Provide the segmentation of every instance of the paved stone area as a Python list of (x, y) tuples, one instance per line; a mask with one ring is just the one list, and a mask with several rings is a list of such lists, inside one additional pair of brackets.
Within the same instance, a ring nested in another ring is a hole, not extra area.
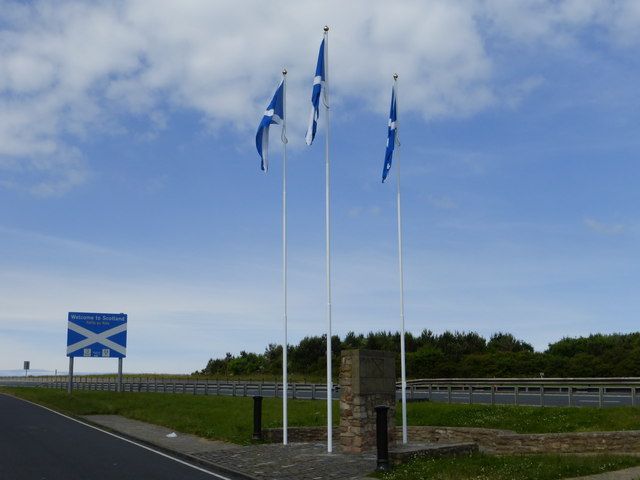
[(331, 479), (352, 480), (365, 478), (366, 474), (375, 470), (376, 464), (376, 458), (374, 454), (347, 455), (339, 453), (326, 453), (326, 444), (293, 443), (286, 446), (279, 444), (266, 444), (243, 447), (238, 447), (232, 450), (216, 451), (196, 454), (195, 457), (245, 473), (256, 479), (265, 480), (318, 480)]
[(92, 423), (123, 434), (163, 448), (185, 454), (191, 454), (214, 451), (222, 451), (229, 449), (237, 448), (236, 445), (223, 442), (204, 439), (193, 435), (185, 434), (178, 432), (176, 437), (171, 438), (166, 435), (176, 432), (168, 428), (130, 419), (116, 415), (91, 415), (82, 417)]
[[(281, 444), (267, 444), (244, 446), (203, 439), (192, 435), (175, 432), (167, 428), (115, 415), (91, 415), (83, 417), (89, 422), (160, 447), (192, 457), (203, 463), (210, 463), (243, 474), (248, 478), (259, 480), (314, 480), (335, 479), (352, 480), (365, 478), (366, 474), (375, 470), (376, 458), (374, 454), (356, 455), (346, 455), (338, 453), (327, 454), (326, 444), (292, 443), (285, 447)], [(176, 437), (169, 439), (166, 435), (176, 433)]]
[[(90, 422), (125, 435), (193, 458), (205, 464), (210, 463), (242, 474), (249, 480), (323, 480), (327, 479), (362, 480), (366, 478), (366, 474), (375, 470), (376, 464), (375, 454), (349, 455), (338, 453), (328, 454), (324, 443), (293, 443), (285, 447), (280, 444), (267, 444), (247, 446), (240, 446), (219, 441), (206, 440), (192, 435), (175, 432), (177, 436), (173, 438), (165, 436), (174, 432), (167, 428), (114, 415), (93, 415), (84, 417)], [(640, 480), (640, 466), (628, 469), (572, 479), (570, 480)]]

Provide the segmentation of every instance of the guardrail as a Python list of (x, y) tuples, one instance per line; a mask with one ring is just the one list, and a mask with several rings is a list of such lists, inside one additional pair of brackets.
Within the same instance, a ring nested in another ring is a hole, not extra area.
[[(637, 406), (639, 400), (640, 378), (611, 378), (549, 379), (519, 378), (515, 379), (420, 379), (407, 382), (407, 397), (409, 401), (429, 401), (451, 403), (540, 406)], [(139, 392), (202, 395), (245, 396), (282, 397), (283, 385), (277, 382), (177, 379), (146, 377), (128, 377), (123, 380), (123, 392)], [(25, 386), (60, 389), (67, 389), (68, 377), (53, 377), (0, 377), (0, 385), (13, 386)], [(117, 377), (76, 376), (74, 380), (74, 390), (117, 391)], [(288, 397), (295, 399), (326, 399), (326, 384), (292, 383), (288, 385)], [(339, 399), (340, 389), (336, 384), (333, 395)], [(400, 384), (396, 394), (400, 398)]]
[[(283, 384), (276, 382), (265, 382), (209, 380), (174, 379), (152, 378), (137, 377), (139, 378), (124, 378), (122, 384), (122, 392), (166, 393), (200, 395), (245, 396), (282, 397), (283, 389)], [(66, 389), (68, 385), (68, 377), (0, 377), (0, 385), (9, 386), (23, 386), (60, 389)], [(74, 376), (73, 389), (87, 391), (117, 391), (117, 377), (94, 377)], [(288, 388), (288, 398), (297, 399), (326, 399), (326, 384), (289, 383)], [(334, 385), (334, 392), (339, 393), (339, 387)]]
[(418, 379), (407, 382), (407, 395), (409, 399), (426, 399), (451, 403), (462, 403), (505, 404), (539, 406), (586, 406), (595, 404), (599, 407), (608, 406), (637, 405), (640, 386), (640, 378), (619, 377), (613, 378), (592, 377), (588, 378), (494, 378)]
[(559, 384), (564, 386), (569, 385), (638, 385), (640, 388), (640, 377), (579, 377), (575, 378), (569, 377), (551, 377), (547, 378), (529, 377), (514, 377), (512, 378), (428, 378), (407, 380), (407, 384), (412, 385), (461, 384), (492, 385), (490, 384), (507, 385), (526, 385), (530, 384), (539, 385), (548, 385)]

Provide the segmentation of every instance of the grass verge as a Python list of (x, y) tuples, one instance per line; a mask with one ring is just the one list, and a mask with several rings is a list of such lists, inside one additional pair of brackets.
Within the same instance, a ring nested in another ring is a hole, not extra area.
[[(174, 394), (130, 393), (97, 392), (91, 391), (75, 392), (70, 396), (60, 390), (32, 388), (1, 388), (0, 392), (5, 392), (49, 407), (56, 410), (74, 415), (112, 414), (164, 426), (185, 433), (190, 433), (201, 437), (241, 444), (251, 443), (251, 436), (253, 429), (253, 399), (245, 397), (199, 396)], [(289, 408), (288, 417), (290, 426), (326, 426), (326, 402), (301, 400), (289, 400)], [(282, 401), (271, 398), (263, 398), (263, 428), (274, 428), (282, 426)], [(334, 424), (339, 421), (337, 400), (334, 404)]]
[(436, 480), (550, 480), (570, 478), (616, 470), (640, 465), (640, 458), (631, 456), (598, 455), (590, 456), (562, 455), (527, 455), (493, 456), (482, 454), (475, 454), (467, 457), (415, 460), (388, 473), (374, 475), (384, 480), (419, 480), (423, 479)]
[[(107, 392), (77, 391), (70, 397), (62, 390), (30, 388), (5, 388), (6, 392), (76, 415), (103, 414), (116, 414), (169, 427), (187, 433), (239, 443), (248, 443), (252, 429), (252, 398), (199, 396), (176, 394), (132, 393), (119, 394)], [(600, 408), (582, 407), (544, 407), (465, 405), (453, 405), (426, 402), (408, 403), (408, 415), (409, 425), (477, 427), (512, 430), (521, 433), (543, 433), (636, 430), (640, 424), (640, 408), (632, 407)], [(324, 401), (289, 400), (289, 426), (326, 426), (326, 409)], [(266, 397), (263, 401), (263, 428), (275, 428), (281, 425), (281, 400)], [(334, 402), (334, 424), (339, 422), (338, 402)], [(400, 405), (397, 410), (397, 424), (400, 425)]]
[[(424, 402), (408, 403), (407, 412), (409, 425), (453, 426), (490, 428), (511, 430), (521, 433), (544, 433), (633, 430), (640, 429), (640, 408), (628, 407), (597, 408), (593, 407), (545, 407), (503, 406), (453, 404)], [(400, 408), (398, 408), (397, 424), (400, 424)]]

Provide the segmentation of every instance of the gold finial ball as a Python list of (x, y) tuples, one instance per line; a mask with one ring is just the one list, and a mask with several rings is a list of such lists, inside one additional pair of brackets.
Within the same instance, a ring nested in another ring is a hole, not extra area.
[(397, 80), (398, 79), (398, 75), (399, 74), (395, 73), (393, 75), (394, 80)]
[(287, 70), (285, 67), (282, 71), (282, 74), (285, 75), (289, 72)]
[(324, 27), (324, 32), (328, 32), (329, 30), (329, 28), (326, 24)]

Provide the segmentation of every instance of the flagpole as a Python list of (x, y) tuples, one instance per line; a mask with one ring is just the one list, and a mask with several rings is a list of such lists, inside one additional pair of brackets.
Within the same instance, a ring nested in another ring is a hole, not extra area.
[(401, 394), (402, 408), (402, 441), (405, 445), (408, 441), (407, 434), (407, 419), (406, 396), (406, 366), (405, 341), (404, 293), (403, 264), (402, 239), (402, 221), (401, 210), (400, 153), (399, 130), (399, 123), (397, 118), (398, 98), (398, 90), (397, 86), (398, 74), (393, 75), (394, 81), (396, 109), (396, 130), (395, 141), (397, 147), (396, 158), (397, 196), (397, 223), (399, 263), (400, 291), (400, 308), (401, 330), (400, 346), (401, 350), (401, 386), (402, 390)]
[(286, 79), (287, 71), (285, 67), (282, 72), (283, 76), (283, 125), (282, 129), (283, 151), (283, 170), (282, 211), (282, 221), (283, 275), (283, 308), (284, 338), (282, 358), (283, 364), (283, 445), (288, 445), (288, 363), (287, 359), (288, 349), (288, 331), (287, 308), (287, 221), (286, 184), (287, 162), (286, 114)]
[(326, 132), (325, 133), (325, 178), (326, 176), (325, 195), (326, 264), (327, 318), (327, 331), (326, 342), (327, 346), (326, 359), (327, 379), (326, 383), (327, 401), (327, 449), (328, 453), (332, 452), (332, 386), (332, 344), (331, 279), (330, 242), (330, 171), (329, 148), (330, 125), (329, 118), (328, 85), (329, 87), (328, 70), (328, 36), (329, 26), (324, 26), (324, 70), (325, 77), (323, 102), (325, 106)]

